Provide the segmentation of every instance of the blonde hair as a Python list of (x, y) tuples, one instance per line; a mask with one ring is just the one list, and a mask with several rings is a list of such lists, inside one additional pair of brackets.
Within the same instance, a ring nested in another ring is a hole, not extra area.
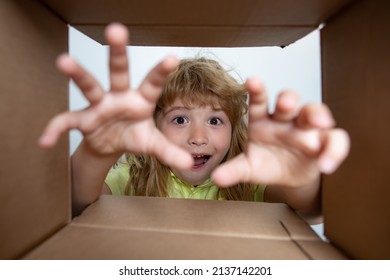
[[(175, 71), (170, 74), (165, 85), (161, 96), (157, 103), (154, 115), (155, 120), (163, 110), (173, 104), (176, 99), (180, 98), (184, 105), (192, 105), (220, 107), (227, 115), (232, 126), (232, 136), (230, 148), (224, 160), (225, 161), (230, 159), (244, 151), (247, 140), (247, 127), (246, 123), (247, 103), (247, 92), (243, 84), (238, 83), (217, 61), (205, 58), (196, 58), (192, 59), (183, 59)], [(130, 179), (126, 188), (126, 194), (131, 194), (143, 196), (157, 196), (166, 197), (168, 192), (167, 187), (170, 176), (170, 169), (153, 157), (140, 155), (132, 155), (128, 154), (127, 158), (130, 165)], [(229, 188), (221, 189), (222, 196), (229, 200), (254, 200), (254, 189), (253, 185), (242, 183)]]

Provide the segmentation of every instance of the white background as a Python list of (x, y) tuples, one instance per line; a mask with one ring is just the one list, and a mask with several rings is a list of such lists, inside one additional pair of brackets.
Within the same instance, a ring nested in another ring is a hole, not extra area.
[[(317, 30), (286, 48), (275, 47), (247, 48), (183, 48), (161, 47), (127, 47), (130, 55), (130, 67), (132, 87), (136, 88), (150, 69), (165, 56), (173, 54), (179, 58), (203, 55), (217, 59), (228, 69), (234, 69), (232, 73), (239, 81), (244, 81), (249, 77), (257, 77), (265, 83), (270, 99), (270, 105), (271, 111), (277, 94), (282, 90), (291, 88), (300, 94), (302, 104), (309, 103), (321, 103), (321, 76), (319, 31)], [(69, 52), (74, 57), (100, 81), (104, 88), (108, 89), (108, 48), (97, 43), (70, 26), (69, 33)], [(70, 89), (70, 111), (85, 108), (88, 104), (76, 86), (71, 82)], [(81, 134), (77, 131), (70, 131), (70, 151), (72, 154), (82, 138)], [(312, 227), (323, 239), (323, 224)]]
[[(28, 260), (16, 260), (12, 261), (6, 260), (0, 262), (0, 278), (10, 280), (29, 279), (50, 280), (54, 279), (58, 280), (81, 279), (108, 280), (123, 279), (170, 279), (184, 280), (192, 279), (196, 280), (209, 279), (238, 279), (242, 280), (249, 279), (259, 279), (282, 280), (289, 279), (310, 280), (314, 279), (318, 280), (341, 279), (366, 279), (385, 280), (389, 279), (389, 268), (390, 261), (386, 260), (382, 261), (356, 260), (319, 260), (315, 261), (303, 260), (225, 260), (196, 260), (190, 261), (168, 260), (85, 260), (64, 260), (60, 261), (56, 260), (51, 261), (47, 260), (40, 261)], [(180, 275), (174, 276), (145, 276), (120, 275), (119, 270), (125, 267), (133, 269), (141, 268), (148, 269), (158, 268), (169, 269), (177, 267), (182, 271), (185, 269), (202, 269), (205, 273), (191, 276)], [(245, 267), (270, 267), (271, 275), (230, 275), (212, 276), (213, 268), (222, 268), (231, 267), (245, 269)]]

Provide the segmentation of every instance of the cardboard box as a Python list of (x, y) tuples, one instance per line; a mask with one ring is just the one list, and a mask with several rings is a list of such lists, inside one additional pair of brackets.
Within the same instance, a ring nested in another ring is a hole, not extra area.
[[(390, 81), (388, 67), (390, 60), (387, 48), (390, 42), (389, 29), (390, 2), (383, 0), (316, 0), (297, 1), (281, 0), (182, 1), (178, 0), (154, 1), (85, 0), (59, 1), (4, 0), (0, 2), (0, 54), (2, 65), (0, 69), (0, 134), (1, 138), (0, 189), (0, 259), (341, 259), (346, 258), (369, 259), (388, 259), (390, 255), (390, 204), (386, 202), (390, 192), (387, 186), (390, 176), (388, 171), (390, 134), (387, 128)], [(324, 178), (323, 197), (325, 232), (330, 242), (323, 241), (296, 214), (283, 204), (218, 201), (206, 201), (157, 198), (103, 196), (79, 217), (71, 221), (68, 140), (64, 136), (54, 150), (42, 151), (35, 144), (47, 121), (54, 115), (67, 109), (68, 101), (68, 82), (54, 67), (55, 56), (67, 50), (68, 23), (101, 42), (103, 26), (112, 21), (119, 21), (128, 25), (132, 33), (132, 44), (139, 45), (230, 46), (287, 46), (323, 24), (321, 31), (323, 90), (324, 101), (331, 107), (340, 126), (346, 128), (352, 137), (352, 150), (348, 159), (335, 174)]]
[(285, 259), (312, 259), (321, 258), (344, 259), (345, 256), (328, 243), (324, 242), (292, 211), (286, 205), (280, 204), (222, 201), (208, 201), (185, 199), (112, 196), (102, 196), (98, 201), (90, 206), (82, 215), (30, 253), (24, 258), (31, 259), (136, 259)]

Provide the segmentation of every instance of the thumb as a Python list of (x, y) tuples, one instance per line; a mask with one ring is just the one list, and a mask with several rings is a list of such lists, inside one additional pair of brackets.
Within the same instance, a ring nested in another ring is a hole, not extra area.
[(162, 133), (158, 132), (154, 139), (153, 144), (151, 150), (151, 155), (155, 156), (158, 160), (172, 168), (183, 170), (184, 169), (189, 169), (193, 164), (193, 160), (192, 156), (188, 152), (177, 146), (171, 143)]
[(215, 184), (221, 187), (228, 187), (236, 184), (242, 182), (247, 182), (251, 181), (251, 177), (249, 165), (247, 160), (244, 154), (241, 154), (236, 157), (222, 164), (215, 169), (212, 174), (212, 178)]

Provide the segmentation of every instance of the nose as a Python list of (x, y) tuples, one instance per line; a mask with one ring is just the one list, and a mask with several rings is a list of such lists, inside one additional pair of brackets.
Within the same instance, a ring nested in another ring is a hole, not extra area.
[(206, 127), (199, 124), (193, 124), (190, 129), (190, 134), (188, 138), (188, 144), (191, 145), (201, 146), (202, 145), (207, 145), (209, 140), (208, 141), (208, 137), (207, 128)]

